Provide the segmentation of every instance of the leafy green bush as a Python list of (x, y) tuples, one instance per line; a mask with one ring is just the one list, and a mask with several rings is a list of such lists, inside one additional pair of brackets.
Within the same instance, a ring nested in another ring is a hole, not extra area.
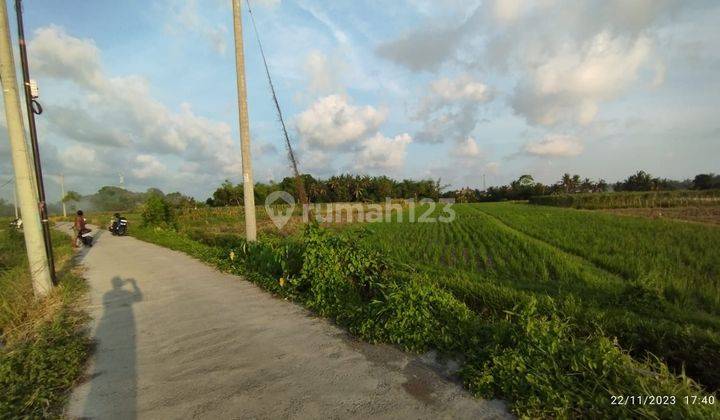
[(306, 293), (306, 302), (309, 307), (324, 316), (332, 317), (342, 324), (352, 325), (358, 322), (364, 315), (364, 305), (376, 297), (384, 274), (387, 268), (378, 253), (362, 246), (360, 241), (352, 240), (344, 235), (334, 235), (315, 226), (307, 226), (303, 236), (304, 253), (302, 267), (297, 285), (298, 290)]
[(413, 351), (425, 351), (433, 348), (445, 352), (460, 352), (466, 349), (472, 336), (473, 324), (476, 320), (471, 311), (449, 293), (426, 281), (419, 280), (411, 277), (403, 280), (395, 280), (382, 289), (382, 297), (370, 303), (370, 314), (357, 331), (362, 335), (373, 340), (392, 343)]
[[(612, 341), (602, 336), (576, 337), (568, 321), (555, 316), (544, 317), (537, 314), (533, 301), (511, 314), (507, 320), (491, 325), (487, 330), (486, 345), (471, 356), (462, 373), (467, 386), (477, 395), (501, 397), (510, 401), (516, 413), (529, 418), (647, 417), (686, 418), (711, 418), (715, 407), (686, 405), (682, 397), (702, 394), (701, 389), (685, 377), (677, 377), (670, 373), (665, 365), (655, 359), (639, 363), (625, 353)], [(655, 405), (641, 404), (621, 406), (612, 404), (612, 396), (675, 396), (674, 405)]]
[(171, 205), (160, 195), (151, 195), (145, 203), (141, 214), (143, 226), (148, 226), (175, 229), (177, 226), (176, 215)]

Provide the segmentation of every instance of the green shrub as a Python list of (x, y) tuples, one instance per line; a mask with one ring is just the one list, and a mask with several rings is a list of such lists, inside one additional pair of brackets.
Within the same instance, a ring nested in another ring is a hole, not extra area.
[(144, 204), (141, 215), (142, 219), (142, 225), (145, 226), (168, 228), (175, 229), (177, 226), (176, 215), (171, 205), (162, 197), (158, 195), (151, 195)]
[(302, 292), (307, 292), (306, 302), (309, 307), (324, 316), (332, 317), (342, 324), (351, 324), (362, 317), (363, 305), (375, 298), (381, 286), (387, 266), (378, 253), (364, 246), (361, 242), (342, 235), (336, 235), (312, 225), (307, 227), (303, 235), (304, 254), (302, 267), (297, 287)]
[[(493, 325), (487, 329), (486, 346), (471, 356), (462, 373), (466, 384), (474, 393), (487, 397), (492, 396), (509, 400), (515, 413), (528, 418), (606, 418), (610, 417), (629, 418), (641, 417), (692, 418), (711, 418), (715, 407), (686, 405), (683, 401), (685, 395), (702, 395), (701, 389), (686, 378), (673, 376), (665, 365), (655, 360), (637, 362), (621, 350), (614, 342), (603, 336), (593, 335), (584, 338), (573, 335), (570, 323), (555, 316), (544, 317), (537, 314), (533, 301), (515, 313), (511, 314), (507, 320)], [(675, 405), (632, 404), (624, 406), (612, 405), (612, 396), (675, 396)]]
[(370, 303), (370, 314), (358, 331), (362, 335), (377, 341), (382, 341), (396, 344), (406, 349), (419, 352), (434, 348), (444, 352), (458, 352), (465, 349), (471, 336), (472, 324), (476, 319), (468, 308), (449, 293), (428, 282), (412, 278), (391, 282), (383, 289), (381, 298)]

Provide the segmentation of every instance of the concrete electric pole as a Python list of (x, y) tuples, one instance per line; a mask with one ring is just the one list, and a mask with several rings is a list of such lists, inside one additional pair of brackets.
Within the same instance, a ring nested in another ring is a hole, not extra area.
[(13, 193), (14, 201), (13, 200), (14, 207), (15, 219), (16, 221), (19, 217), (18, 206), (17, 190), (16, 183), (16, 182), (13, 178)]
[(245, 225), (246, 239), (249, 241), (257, 241), (254, 193), (254, 188), (250, 148), (250, 139), (249, 120), (247, 102), (247, 89), (245, 75), (243, 38), (242, 29), (242, 19), (240, 3), (241, 0), (232, 0), (236, 59), (237, 83), (239, 114), (243, 179)]
[(42, 108), (36, 100), (37, 96), (37, 86), (36, 82), (30, 79), (27, 52), (27, 47), (24, 35), (24, 26), (22, 14), (22, 0), (15, 0), (15, 5), (18, 30), (18, 40), (26, 107), (31, 150), (34, 163), (33, 167), (35, 178), (36, 192), (38, 196), (40, 216), (43, 230), (45, 247), (51, 275), (54, 285), (56, 282), (56, 277), (50, 227), (47, 206), (37, 132), (35, 120), (35, 115), (42, 113)]
[(21, 110), (11, 41), (7, 8), (7, 3), (3, 1), (0, 7), (0, 77), (2, 84), (7, 125), (19, 204), (23, 219), (23, 229), (31, 277), (36, 296), (45, 296), (52, 288), (52, 278), (44, 241), (43, 232), (37, 200), (38, 196), (33, 184), (33, 170), (30, 166), (31, 158), (27, 146)]

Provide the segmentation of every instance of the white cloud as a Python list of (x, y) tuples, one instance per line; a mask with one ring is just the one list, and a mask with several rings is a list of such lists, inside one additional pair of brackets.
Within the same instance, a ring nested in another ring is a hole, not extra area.
[(447, 103), (458, 101), (483, 102), (489, 99), (490, 95), (487, 85), (474, 79), (468, 75), (464, 75), (455, 79), (451, 79), (444, 77), (434, 81), (430, 85), (431, 90), (442, 102)]
[(213, 24), (203, 17), (199, 10), (197, 0), (169, 0), (167, 5), (164, 9), (169, 14), (169, 21), (165, 26), (165, 31), (169, 34), (177, 34), (184, 30), (198, 34), (205, 39), (216, 52), (220, 54), (225, 54), (227, 47), (227, 42), (226, 42), (228, 30), (226, 26), (222, 24)]
[(36, 30), (29, 49), (29, 60), (34, 72), (51, 77), (73, 81), (82, 87), (95, 89), (103, 85), (104, 79), (100, 64), (100, 51), (92, 39), (80, 39), (68, 35), (63, 28), (53, 25)]
[(545, 157), (572, 157), (580, 155), (583, 150), (583, 145), (577, 138), (566, 135), (548, 135), (541, 140), (527, 143), (524, 147), (524, 151), (531, 155)]
[(309, 80), (308, 89), (311, 94), (320, 94), (325, 95), (340, 92), (344, 89), (337, 76), (344, 73), (344, 65), (336, 60), (329, 60), (325, 54), (317, 50), (312, 50), (307, 56), (304, 64), (304, 68)]
[(358, 107), (350, 104), (346, 96), (340, 95), (330, 95), (319, 99), (297, 117), (295, 124), (302, 142), (311, 148), (321, 148), (330, 150), (351, 148), (358, 140), (377, 131), (380, 125), (385, 121), (388, 113), (384, 110), (379, 110), (371, 106)]
[(472, 159), (480, 157), (483, 154), (475, 139), (471, 137), (469, 137), (453, 148), (451, 154), (456, 157), (463, 159)]
[[(305, 149), (301, 148), (299, 151), (299, 164), (301, 172), (307, 172), (315, 174), (319, 176), (327, 176), (332, 175), (335, 171), (333, 164), (333, 160), (330, 155), (322, 150)], [(332, 155), (337, 158), (337, 154)]]
[(499, 172), (501, 167), (500, 163), (496, 162), (490, 162), (486, 164), (484, 168), (485, 170), (488, 174), (497, 175)]
[(128, 146), (133, 142), (128, 133), (124, 133), (120, 128), (107, 125), (94, 117), (86, 110), (79, 105), (75, 104), (71, 105), (55, 105), (46, 114), (48, 123), (52, 131), (66, 138), (80, 142), (90, 144), (116, 146)]
[(493, 98), (488, 86), (469, 75), (465, 74), (452, 79), (448, 78), (441, 78), (431, 82), (427, 94), (421, 99), (419, 108), (413, 119), (422, 122), (422, 127), (416, 134), (417, 141), (424, 143), (439, 143), (449, 140), (460, 142), (465, 140), (476, 127), (480, 117), (480, 106)]
[[(493, 0), (484, 2), (471, 13), (466, 11), (474, 5), (468, 1), (465, 12), (457, 11), (454, 18), (427, 25), (381, 44), (377, 49), (377, 54), (415, 72), (458, 67), (470, 72), (495, 70), (500, 77), (519, 82), (510, 102), (516, 113), (532, 124), (551, 125), (563, 123), (586, 124), (594, 120), (604, 104), (627, 93), (641, 76), (645, 76), (645, 68), (651, 61), (656, 75), (648, 84), (659, 85), (663, 80), (664, 64), (653, 49), (658, 27), (677, 16), (679, 9), (696, 9), (700, 4), (670, 0), (588, 0), (584, 1), (564, 0)], [(416, 140), (422, 142), (439, 141), (432, 137), (442, 134), (436, 123), (444, 123), (442, 118), (427, 124), (427, 128), (416, 135)], [(438, 9), (421, 2), (423, 9)], [(457, 114), (459, 121), (470, 121)], [(455, 119), (450, 114), (443, 119)]]
[(347, 33), (342, 29), (341, 25), (336, 24), (321, 8), (315, 7), (317, 6), (303, 1), (298, 1), (298, 6), (302, 9), (307, 12), (315, 19), (326, 27), (330, 31), (337, 42), (342, 46), (348, 46), (350, 43)]
[[(195, 114), (189, 104), (181, 104), (179, 112), (174, 112), (153, 97), (149, 84), (146, 79), (135, 75), (112, 77), (105, 73), (100, 63), (100, 52), (92, 40), (73, 37), (56, 25), (38, 29), (28, 47), (36, 75), (74, 82), (81, 98), (71, 98), (72, 104), (52, 103), (47, 104), (44, 115), (50, 132), (63, 137), (70, 141), (92, 145), (98, 152), (96, 159), (103, 161), (107, 167), (120, 167), (125, 159), (132, 161), (135, 154), (175, 157), (181, 161), (197, 163), (200, 172), (195, 174), (198, 180), (204, 175), (222, 178), (229, 173), (239, 173), (239, 158), (238, 147), (231, 135), (231, 129), (228, 124), (212, 120)], [(159, 168), (155, 165), (133, 171), (147, 179), (158, 172), (149, 170)], [(123, 147), (123, 152), (118, 154), (117, 147)], [(111, 152), (102, 148), (111, 148)]]
[[(455, 58), (457, 50), (465, 39), (471, 34), (477, 24), (480, 17), (482, 8), (478, 7), (473, 14), (466, 19), (455, 17), (439, 24), (433, 22), (427, 22), (418, 29), (406, 33), (394, 40), (381, 43), (376, 49), (377, 55), (416, 72), (423, 71), (437, 71), (445, 62)], [(456, 23), (461, 19), (461, 23)]]
[(378, 132), (376, 135), (363, 141), (356, 165), (356, 169), (361, 170), (369, 170), (373, 169), (382, 170), (396, 170), (400, 168), (404, 165), (406, 153), (406, 147), (413, 141), (409, 134), (405, 133), (398, 135), (393, 138), (388, 138)]
[(595, 37), (586, 48), (579, 51), (569, 45), (561, 52), (547, 59), (540, 65), (528, 72), (527, 79), (521, 83), (514, 95), (512, 102), (514, 109), (533, 123), (551, 125), (569, 120), (582, 124), (587, 124), (595, 118), (600, 103), (615, 98), (629, 87), (637, 78), (641, 66), (647, 62), (651, 51), (651, 41), (645, 37), (639, 37), (633, 42), (617, 37), (613, 38), (609, 33), (603, 32)]
[(167, 171), (167, 167), (155, 157), (151, 155), (142, 154), (135, 157), (135, 166), (132, 170), (132, 174), (139, 179), (157, 178), (163, 176)]
[(94, 165), (96, 162), (96, 153), (93, 149), (77, 145), (76, 146), (72, 146), (64, 150), (61, 154), (61, 156), (64, 161), (73, 162), (78, 166), (85, 165)]
[(406, 133), (388, 138), (377, 130), (387, 117), (386, 111), (372, 106), (353, 106), (346, 95), (329, 95), (318, 100), (296, 118), (295, 124), (301, 139), (300, 148), (300, 164), (303, 171), (309, 171), (322, 176), (329, 176), (338, 170), (379, 171), (396, 171), (404, 165), (407, 145), (412, 142), (411, 136)]
[(523, 7), (528, 7), (524, 0), (495, 0), (493, 5), (495, 18), (502, 22), (515, 21), (519, 17), (523, 10)]
[(278, 148), (274, 144), (267, 142), (262, 141), (258, 141), (254, 139), (253, 143), (251, 144), (252, 150), (251, 152), (252, 156), (274, 155), (278, 155)]

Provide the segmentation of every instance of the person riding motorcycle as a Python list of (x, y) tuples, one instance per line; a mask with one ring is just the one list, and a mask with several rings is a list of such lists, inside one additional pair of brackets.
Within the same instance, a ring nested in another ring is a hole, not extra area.
[(114, 231), (117, 227), (119, 225), (120, 217), (121, 217), (119, 213), (114, 213), (113, 217), (111, 218), (111, 222), (108, 228), (109, 231), (114, 232)]
[(115, 213), (109, 227), (109, 231), (114, 235), (119, 236), (124, 236), (127, 232), (127, 219), (123, 217), (118, 213)]

